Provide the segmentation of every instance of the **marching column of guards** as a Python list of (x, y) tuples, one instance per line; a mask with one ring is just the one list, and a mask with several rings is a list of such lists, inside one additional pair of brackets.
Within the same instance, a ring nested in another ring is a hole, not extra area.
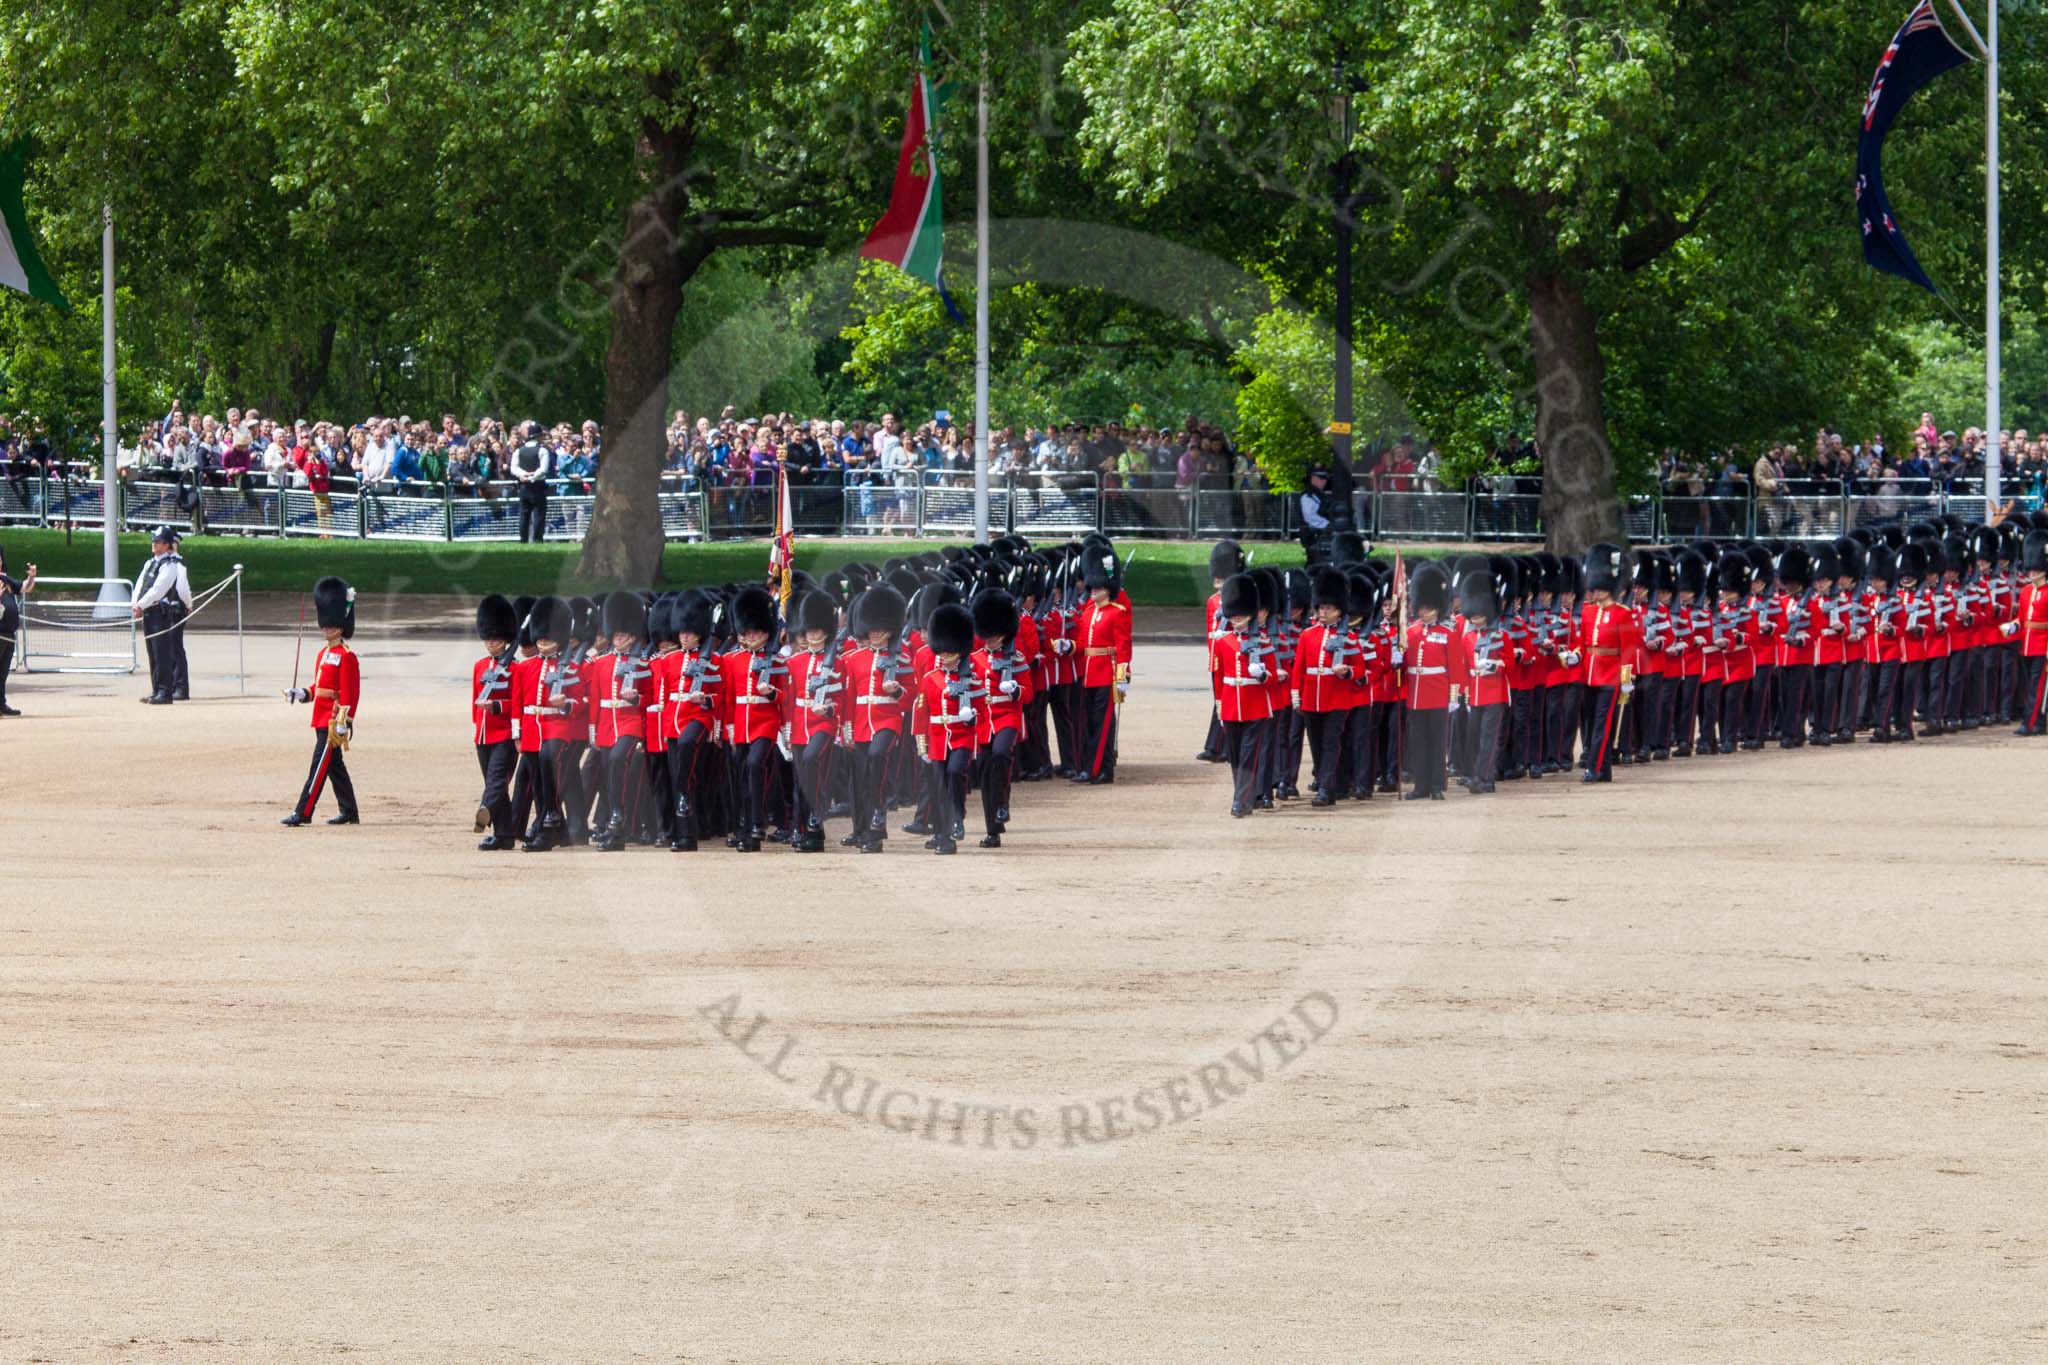
[(1983, 524), (1952, 517), (1855, 531), (1833, 542), (1733, 541), (1627, 551), (1603, 543), (1574, 558), (1546, 553), (1416, 562), (1402, 581), (1354, 535), (1336, 535), (1325, 561), (1305, 569), (1254, 568), (1234, 541), (1214, 546), (1207, 632), (1214, 710), (1200, 759), (1232, 768), (1231, 814), (1243, 818), (1299, 796), (1305, 736), (1311, 807), (1396, 794), (1407, 800), (1443, 800), (1452, 778), (1474, 795), (1578, 771), (1580, 782), (1612, 782), (1615, 768), (1764, 749), (1900, 743), (1998, 726), (2026, 738), (2048, 733), (2048, 510)]
[(897, 828), (942, 855), (968, 839), (972, 793), (979, 793), (980, 848), (999, 849), (1012, 824), (1017, 786), (1056, 778), (1091, 785), (1115, 782), (1118, 717), (1131, 681), (1131, 612), (1117, 551), (1105, 537), (1036, 550), (1020, 537), (840, 570), (820, 578), (798, 573), (787, 605), (762, 587), (727, 585), (666, 593), (615, 591), (602, 599), (487, 596), (475, 612), (484, 654), (473, 666), (470, 721), (483, 786), (475, 823), (483, 851), (650, 847), (693, 853), (712, 840), (743, 853), (773, 842), (809, 854), (826, 850), (830, 820), (849, 821), (840, 846), (880, 854), (891, 836), (891, 811), (909, 815)]

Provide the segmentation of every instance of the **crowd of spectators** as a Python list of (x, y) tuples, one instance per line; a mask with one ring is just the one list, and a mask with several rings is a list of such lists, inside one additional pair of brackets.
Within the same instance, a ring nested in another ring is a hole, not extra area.
[[(463, 497), (502, 495), (518, 482), (511, 455), (524, 445), (543, 464), (537, 482), (552, 495), (591, 493), (606, 449), (597, 421), (513, 428), (496, 419), (373, 417), (352, 424), (268, 418), (254, 408), (191, 415), (175, 404), (118, 451), (119, 478), (221, 487)], [(783, 412), (743, 417), (729, 407), (715, 417), (676, 411), (666, 430), (662, 481), (675, 490), (768, 486), (780, 461), (796, 486), (860, 488), (864, 514), (872, 503), (883, 521), (912, 518), (916, 486), (962, 487), (972, 482), (974, 430), (941, 411), (910, 428), (893, 412), (874, 420), (807, 418)], [(1839, 495), (1906, 500), (1933, 495), (1983, 475), (1984, 436), (1975, 428), (1946, 432), (1925, 412), (1916, 431), (1896, 446), (1876, 432), (1860, 443), (1823, 428), (1808, 446), (1779, 442), (1752, 454), (1735, 444), (1704, 455), (1669, 449), (1658, 461), (1659, 487), (1666, 498), (1738, 503), (1754, 495), (1766, 524), (1775, 528), (1796, 516), (1796, 499)], [(999, 429), (991, 437), (991, 477), (1021, 486), (1266, 492), (1265, 474), (1218, 427), (1190, 417), (1177, 427), (1071, 422)], [(1541, 493), (1539, 453), (1534, 443), (1512, 434), (1464, 484), (1447, 476), (1435, 446), (1404, 436), (1362, 442), (1351, 457), (1355, 486), (1384, 493), (1470, 491), (1504, 504)], [(61, 468), (49, 441), (24, 421), (0, 421), (0, 464), (15, 491)], [(2020, 430), (2001, 436), (2005, 482), (2013, 495), (2039, 506), (2048, 472), (2048, 438)], [(96, 471), (78, 467), (73, 479), (97, 477)]]

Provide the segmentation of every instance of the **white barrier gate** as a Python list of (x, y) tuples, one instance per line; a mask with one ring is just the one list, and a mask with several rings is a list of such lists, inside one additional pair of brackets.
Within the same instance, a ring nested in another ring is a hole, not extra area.
[[(29, 673), (133, 674), (137, 669), (138, 624), (127, 605), (133, 596), (131, 579), (38, 578), (35, 595), (23, 600), (19, 644), (20, 669)], [(46, 589), (92, 588), (92, 597), (52, 601), (45, 596)], [(96, 599), (100, 588), (110, 582), (121, 584), (124, 590), (122, 601), (101, 606)]]

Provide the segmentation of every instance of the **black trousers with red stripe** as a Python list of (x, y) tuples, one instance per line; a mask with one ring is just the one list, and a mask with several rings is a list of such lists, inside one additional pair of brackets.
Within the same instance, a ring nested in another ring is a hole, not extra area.
[(340, 747), (330, 743), (328, 731), (323, 728), (315, 731), (315, 745), (307, 779), (295, 809), (302, 819), (311, 819), (324, 785), (331, 781), (341, 816), (353, 817), (358, 814), (356, 795), (346, 766), (344, 754)]
[(1112, 686), (1080, 687), (1085, 738), (1083, 744), (1081, 770), (1098, 779), (1110, 779), (1114, 777), (1116, 763), (1116, 729), (1117, 711), (1113, 701), (1114, 690)]

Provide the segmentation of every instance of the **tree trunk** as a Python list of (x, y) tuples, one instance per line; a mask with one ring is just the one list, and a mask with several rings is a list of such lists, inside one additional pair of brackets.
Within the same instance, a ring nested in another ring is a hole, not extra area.
[(1595, 320), (1580, 277), (1567, 267), (1532, 270), (1529, 279), (1531, 343), (1537, 383), (1537, 437), (1544, 473), (1542, 508), (1549, 550), (1558, 553), (1577, 553), (1595, 542), (1623, 543), (1623, 525), (1602, 399), (1604, 369)]
[(677, 230), (687, 198), (682, 170), (688, 151), (688, 137), (648, 123), (637, 140), (635, 154), (644, 192), (628, 208), (611, 299), (611, 334), (606, 356), (602, 454), (595, 503), (579, 561), (579, 572), (587, 578), (629, 586), (645, 586), (658, 582), (664, 538), (658, 503), (659, 477), (665, 453), (673, 332), (684, 284), (696, 262), (678, 250)]
[(315, 353), (310, 359), (301, 355), (293, 359), (289, 365), (291, 393), (295, 413), (310, 416), (315, 400), (324, 386), (330, 369), (337, 332), (337, 324), (331, 320), (320, 326)]

